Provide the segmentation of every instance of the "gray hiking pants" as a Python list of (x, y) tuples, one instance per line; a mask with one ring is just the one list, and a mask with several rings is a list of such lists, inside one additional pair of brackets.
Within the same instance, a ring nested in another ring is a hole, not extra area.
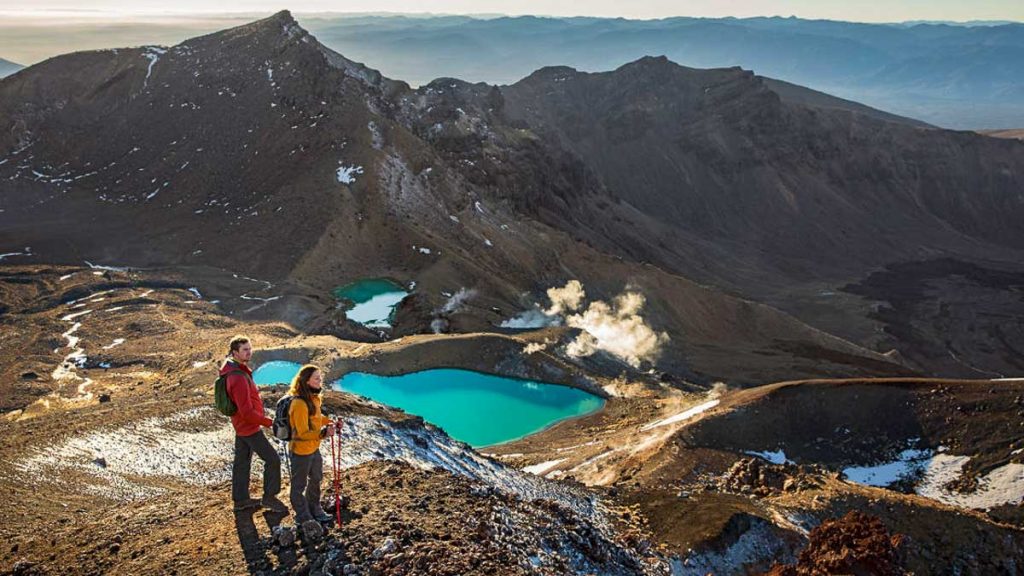
[(324, 514), (320, 501), (321, 495), (321, 485), (323, 477), (323, 463), (321, 454), (318, 450), (312, 454), (303, 456), (293, 453), (289, 454), (291, 482), (290, 495), (290, 503), (295, 512), (295, 519), (296, 525), (311, 519), (316, 515)]
[(271, 445), (262, 430), (250, 436), (235, 436), (234, 455), (234, 460), (232, 468), (232, 498), (235, 503), (249, 498), (250, 473), (252, 454), (256, 453), (264, 462), (263, 485), (263, 497), (275, 497), (281, 489), (281, 462), (280, 457)]

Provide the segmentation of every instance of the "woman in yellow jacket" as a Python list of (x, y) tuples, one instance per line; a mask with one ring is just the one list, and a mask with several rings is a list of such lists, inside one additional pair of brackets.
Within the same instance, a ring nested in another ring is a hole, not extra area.
[(323, 473), (323, 463), (319, 448), (321, 440), (333, 433), (333, 427), (328, 418), (321, 413), (323, 373), (316, 365), (306, 365), (301, 368), (292, 381), (289, 393), (294, 397), (289, 408), (289, 420), (291, 428), (291, 439), (289, 443), (291, 483), (290, 502), (295, 512), (296, 525), (300, 525), (312, 519), (322, 522), (328, 522), (332, 519), (324, 511), (320, 502)]

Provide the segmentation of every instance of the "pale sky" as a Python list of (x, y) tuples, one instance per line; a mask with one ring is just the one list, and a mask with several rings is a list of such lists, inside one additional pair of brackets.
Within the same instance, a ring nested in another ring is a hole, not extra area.
[(34, 0), (0, 0), (0, 16), (29, 11), (37, 16), (50, 10), (65, 11), (100, 12), (97, 16), (167, 13), (227, 12), (272, 12), (286, 8), (296, 13), (311, 12), (388, 12), (470, 14), (493, 13), (511, 14), (617, 16), (629, 18), (656, 18), (674, 16), (696, 16), (700, 17), (793, 15), (801, 17), (868, 22), (891, 22), (911, 20), (1007, 20), (1024, 21), (1024, 0), (702, 0), (591, 0), (574, 2), (545, 0), (344, 0), (243, 0), (227, 3), (202, 0)]

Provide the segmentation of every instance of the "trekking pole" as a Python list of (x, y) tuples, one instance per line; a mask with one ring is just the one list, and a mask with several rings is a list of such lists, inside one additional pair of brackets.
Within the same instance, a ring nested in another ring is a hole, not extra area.
[(286, 477), (288, 478), (289, 484), (291, 481), (290, 463), (291, 461), (290, 454), (288, 448), (288, 442), (276, 439), (275, 439), (279, 448), (278, 452), (284, 465)]
[(335, 427), (334, 433), (331, 437), (332, 467), (335, 502), (335, 507), (336, 523), (339, 530), (341, 527), (340, 502), (341, 504), (340, 493), (341, 451), (341, 442), (340, 440), (342, 423), (340, 419), (336, 419), (334, 423)]

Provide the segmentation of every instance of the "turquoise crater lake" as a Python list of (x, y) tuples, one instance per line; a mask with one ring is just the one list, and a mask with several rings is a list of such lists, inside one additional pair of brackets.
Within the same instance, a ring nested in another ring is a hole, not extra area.
[(350, 320), (372, 328), (387, 328), (391, 327), (397, 305), (410, 293), (400, 285), (386, 279), (379, 278), (362, 280), (337, 288), (332, 292), (335, 297), (348, 304), (346, 315)]
[(354, 372), (346, 375), (333, 386), (360, 395), (422, 417), (427, 421), (442, 428), (450, 436), (476, 447), (487, 446), (520, 438), (539, 431), (561, 420), (594, 412), (605, 404), (602, 398), (571, 387), (501, 377), (460, 369), (434, 369), (393, 377)]
[(302, 365), (294, 362), (284, 361), (272, 361), (260, 364), (253, 373), (253, 380), (258, 385), (272, 385), (282, 383), (290, 384), (295, 375), (297, 374)]

